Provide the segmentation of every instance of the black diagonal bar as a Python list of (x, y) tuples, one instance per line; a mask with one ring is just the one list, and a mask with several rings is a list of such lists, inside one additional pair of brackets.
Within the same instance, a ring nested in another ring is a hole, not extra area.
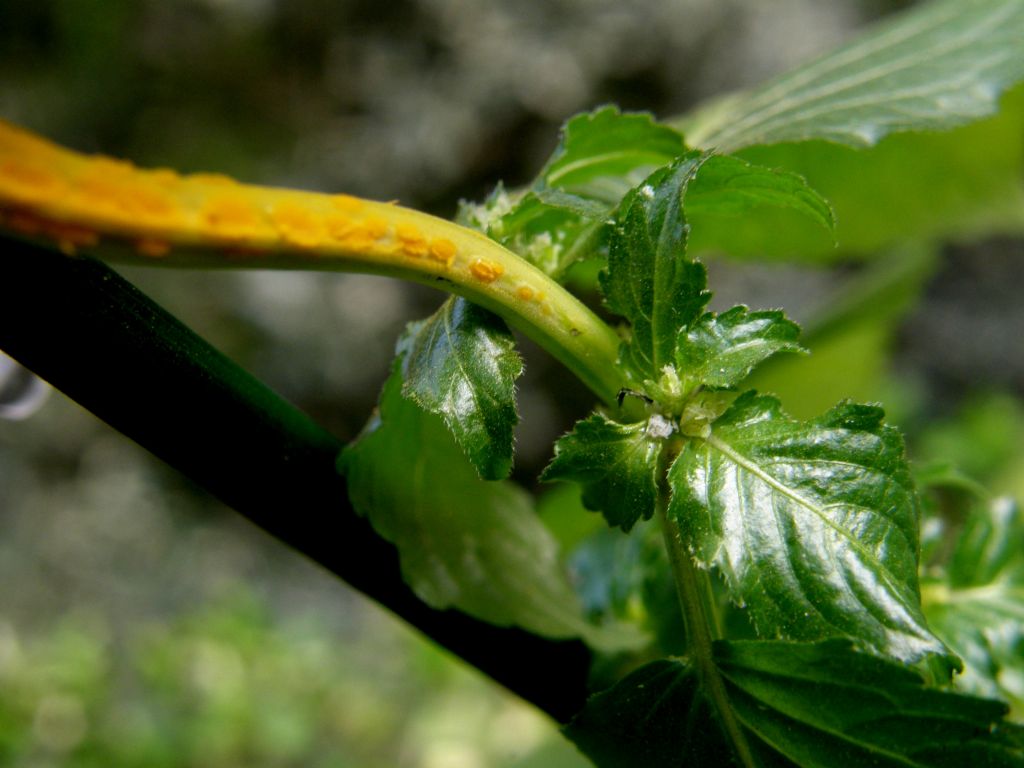
[(591, 658), (585, 645), (577, 641), (552, 641), (515, 629), (498, 628), (456, 611), (435, 611), (420, 601), (401, 579), (397, 551), (350, 508), (343, 478), (334, 470), (340, 442), (229, 360), (105, 265), (89, 259), (70, 258), (21, 241), (0, 240), (0, 348), (89, 410), (288, 545), (316, 561), (431, 638), (562, 723), (583, 707)]

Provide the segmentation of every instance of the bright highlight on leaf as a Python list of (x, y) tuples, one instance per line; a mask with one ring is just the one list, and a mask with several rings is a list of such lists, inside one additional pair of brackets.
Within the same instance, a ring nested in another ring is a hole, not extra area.
[(430, 318), (411, 324), (399, 345), (399, 353), (402, 357), (403, 394), (431, 413), (440, 415), (481, 477), (492, 480), (507, 477), (512, 465), (513, 430), (518, 420), (515, 403), (515, 380), (523, 371), (523, 362), (516, 351), (514, 337), (500, 318), (462, 299), (451, 297)]
[(776, 399), (747, 392), (714, 424), (707, 440), (696, 439), (685, 446), (667, 474), (673, 492), (668, 513), (682, 531), (684, 542), (702, 566), (720, 569), (735, 601), (748, 609), (760, 636), (804, 640), (847, 637), (896, 659), (912, 662), (929, 655), (944, 659), (952, 669), (957, 661), (929, 629), (920, 606), (918, 582), (918, 509), (899, 431), (882, 424), (883, 411), (877, 407), (844, 403), (809, 423), (786, 417)]

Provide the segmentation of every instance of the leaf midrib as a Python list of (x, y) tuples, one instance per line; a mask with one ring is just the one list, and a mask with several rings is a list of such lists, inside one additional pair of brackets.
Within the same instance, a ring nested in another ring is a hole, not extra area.
[(786, 486), (766, 472), (752, 460), (741, 454), (724, 441), (712, 434), (703, 441), (724, 455), (739, 466), (755, 475), (762, 481), (800, 506), (805, 508), (846, 541), (850, 547), (869, 562), (875, 564), (885, 576), (896, 596), (902, 592), (899, 582), (889, 568), (883, 563), (850, 532), (830, 519), (817, 505), (794, 490)]
[[(887, 38), (894, 36), (901, 45), (916, 37), (926, 36), (958, 16), (956, 11), (946, 18), (942, 16), (925, 24), (894, 29), (872, 41), (873, 45), (861, 46), (855, 44), (838, 56), (829, 57), (819, 65), (806, 68), (800, 78), (785, 78), (760, 93), (751, 103), (753, 108), (730, 125), (712, 131), (717, 137), (716, 144), (723, 147), (729, 146), (732, 137), (756, 130), (763, 136), (779, 114), (790, 108), (785, 103), (799, 94), (801, 108), (789, 122), (799, 122), (807, 119), (806, 107), (817, 101), (843, 93), (849, 93), (864, 84), (920, 64), (922, 60), (920, 49), (912, 49), (876, 66), (844, 77), (840, 74), (853, 63), (866, 59), (874, 47), (886, 48), (890, 42)], [(1007, 10), (996, 11), (979, 19), (940, 46), (933, 43), (927, 50), (929, 54), (963, 49), (981, 30), (990, 28), (1006, 15)], [(840, 101), (832, 106), (843, 106), (847, 101)], [(813, 86), (802, 94), (800, 89)], [(837, 75), (839, 79), (827, 80)], [(752, 144), (748, 139), (743, 145)]]

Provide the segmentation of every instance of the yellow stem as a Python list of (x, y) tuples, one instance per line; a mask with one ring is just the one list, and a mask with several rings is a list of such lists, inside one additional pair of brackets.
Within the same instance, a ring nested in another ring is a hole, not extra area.
[(603, 400), (612, 402), (621, 384), (616, 369), (618, 339), (614, 331), (552, 279), (513, 253), (479, 233), (444, 220), (395, 205), (352, 197), (247, 185), (214, 173), (182, 175), (167, 169), (141, 169), (121, 160), (75, 153), (0, 120), (0, 230), (52, 244), (69, 255), (83, 251), (109, 260), (182, 267), (307, 269), (374, 273), (417, 281), (455, 293), (496, 312), (563, 362)]

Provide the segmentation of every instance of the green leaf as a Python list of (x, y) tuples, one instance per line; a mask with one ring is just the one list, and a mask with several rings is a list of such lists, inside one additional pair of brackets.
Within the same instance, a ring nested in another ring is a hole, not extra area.
[(515, 403), (515, 380), (522, 373), (523, 363), (515, 348), (515, 339), (501, 318), (460, 298), (451, 296), (430, 318), (409, 325), (399, 345), (399, 352), (403, 357), (403, 393), (429, 412), (440, 415), (481, 477), (485, 479), (500, 479), (507, 476), (512, 466), (513, 431), (518, 419)]
[(971, 693), (1001, 698), (1011, 703), (1016, 717), (1024, 716), (1024, 518), (1018, 506), (1005, 496), (975, 509), (966, 522), (953, 551), (948, 567), (942, 577), (928, 579), (923, 586), (925, 612), (937, 634), (966, 660), (966, 670), (956, 681), (957, 688)]
[[(772, 167), (750, 163), (738, 157), (727, 155), (713, 155), (701, 167), (696, 177), (686, 190), (685, 211), (692, 228), (691, 250), (731, 252), (737, 241), (736, 231), (740, 230), (744, 238), (756, 243), (771, 243), (773, 248), (782, 249), (808, 241), (829, 246), (836, 224), (832, 208), (827, 199), (810, 187), (802, 176)], [(778, 226), (780, 215), (787, 217), (788, 228)], [(807, 223), (813, 223), (817, 227), (807, 227)]]
[(665, 366), (673, 364), (676, 337), (680, 329), (699, 317), (710, 296), (706, 289), (706, 272), (703, 266), (687, 258), (686, 245), (689, 227), (684, 218), (682, 204), (686, 189), (708, 156), (698, 153), (688, 153), (671, 165), (654, 173), (640, 186), (632, 190), (623, 201), (609, 243), (608, 269), (602, 273), (600, 280), (609, 308), (629, 320), (632, 327), (632, 337), (623, 350), (623, 358), (640, 380), (658, 380)]
[[(714, 673), (721, 688), (717, 697), (687, 662), (659, 660), (638, 669), (611, 688), (592, 697), (583, 711), (566, 727), (565, 733), (600, 768), (622, 768), (702, 765), (821, 768), (944, 768), (1020, 766), (1023, 755), (1020, 729), (1001, 721), (1006, 709), (1001, 703), (925, 688), (920, 677), (901, 665), (855, 650), (842, 640), (816, 644), (754, 641), (714, 644)], [(725, 707), (739, 726), (738, 732), (727, 737), (715, 707)]]
[[(742, 227), (695, 225), (692, 252), (714, 249), (742, 257), (773, 257), (829, 260), (852, 255), (866, 256), (913, 238), (1021, 232), (1024, 228), (1024, 141), (1024, 86), (1007, 90), (1024, 77), (1024, 8), (1018, 0), (948, 0), (923, 4), (840, 50), (744, 94), (733, 95), (699, 110), (694, 116), (672, 122), (685, 132), (691, 145), (734, 152), (753, 163), (795, 172), (829, 200), (836, 213), (838, 250), (789, 214), (767, 218), (764, 211), (752, 211)], [(769, 224), (774, 227), (771, 240), (760, 236)]]
[(709, 703), (701, 693), (696, 671), (689, 665), (676, 661), (661, 660), (645, 664), (609, 689), (591, 697), (584, 709), (564, 729), (565, 735), (599, 768), (622, 768), (714, 765), (729, 766), (737, 765), (722, 732), (718, 727)]
[(925, 4), (884, 23), (852, 43), (749, 92), (710, 105), (687, 121), (685, 131), (690, 144), (732, 152), (743, 147), (818, 139), (858, 147), (872, 146), (888, 133), (948, 129), (996, 112), (1000, 92), (1024, 78), (1024, 60), (1021, 43), (1024, 38), (1024, 6), (1017, 0), (944, 0)]
[(918, 507), (899, 432), (882, 424), (883, 411), (879, 407), (843, 403), (813, 421), (799, 422), (784, 415), (777, 400), (748, 391), (714, 424), (709, 438), (689, 441), (668, 471), (672, 495), (667, 513), (678, 522), (685, 543), (701, 566), (720, 568), (736, 602), (747, 607), (760, 636), (804, 640), (845, 637), (909, 663), (931, 654), (954, 665), (955, 659), (927, 627), (920, 605), (918, 582)]
[(655, 169), (665, 165), (686, 151), (681, 135), (672, 128), (657, 123), (646, 113), (625, 114), (609, 105), (592, 112), (574, 116), (563, 127), (559, 144), (531, 188), (522, 192), (509, 194), (500, 186), (482, 206), (463, 205), (460, 220), (481, 230), (550, 275), (560, 279), (572, 264), (590, 255), (602, 245), (602, 233), (608, 217), (626, 193)]
[(686, 652), (686, 629), (659, 525), (653, 521), (640, 521), (628, 535), (615, 528), (603, 527), (578, 544), (572, 551), (568, 561), (573, 580), (589, 617), (619, 619), (641, 628), (651, 635), (653, 646), (649, 653), (682, 654)]
[(573, 431), (559, 439), (555, 446), (555, 456), (542, 475), (542, 481), (574, 480), (583, 486), (582, 501), (588, 509), (602, 512), (610, 526), (619, 526), (626, 532), (641, 518), (648, 519), (653, 515), (657, 493), (660, 449), (664, 438), (672, 433), (672, 424), (657, 414), (644, 423), (620, 424), (599, 413), (577, 422)]
[(632, 322), (632, 338), (623, 351), (622, 359), (630, 367), (639, 386), (645, 381), (657, 382), (665, 372), (665, 367), (675, 362), (676, 334), (699, 318), (708, 299), (705, 268), (686, 255), (692, 221), (687, 221), (692, 209), (697, 212), (695, 221), (708, 221), (712, 216), (744, 214), (756, 207), (787, 208), (829, 230), (833, 224), (828, 204), (796, 176), (754, 166), (732, 157), (703, 155), (691, 152), (664, 169), (659, 170), (624, 198), (609, 238), (608, 269), (600, 278), (609, 307)]
[(683, 390), (688, 391), (699, 385), (721, 388), (731, 387), (743, 380), (756, 366), (776, 353), (784, 351), (800, 352), (805, 350), (797, 343), (800, 331), (799, 326), (787, 319), (781, 311), (764, 311), (750, 312), (745, 306), (737, 306), (722, 314), (707, 313), (679, 334), (676, 347), (676, 362), (683, 385)]
[(456, 221), (465, 226), (479, 230), (511, 250), (550, 276), (559, 280), (570, 265), (587, 255), (596, 244), (610, 209), (606, 205), (555, 190), (545, 189), (508, 193), (500, 183), (492, 194), (481, 204), (461, 202)]
[[(832, 203), (837, 222), (835, 237), (839, 249), (807, 229), (800, 217), (775, 218), (775, 240), (759, 242), (736, 226), (718, 235), (708, 246), (696, 241), (693, 249), (720, 248), (735, 256), (799, 257), (814, 260), (833, 260), (846, 256), (867, 256), (916, 238), (991, 236), (993, 232), (1020, 233), (1024, 228), (1024, 184), (1020, 183), (1024, 160), (1024, 88), (1017, 88), (1003, 100), (1001, 114), (945, 133), (906, 133), (889, 136), (873, 147), (860, 150), (820, 141), (752, 147), (741, 152), (744, 159), (754, 163), (782, 168), (798, 174)], [(753, 211), (755, 234), (766, 211)]]
[(513, 625), (554, 638), (585, 634), (591, 641), (601, 642), (600, 630), (585, 623), (578, 600), (559, 563), (557, 545), (532, 508), (528, 494), (508, 481), (488, 482), (479, 479), (439, 417), (427, 413), (403, 395), (399, 364), (384, 386), (379, 415), (372, 419), (361, 437), (342, 453), (338, 467), (346, 476), (350, 497), (356, 510), (369, 519), (377, 533), (397, 546), (404, 578), (420, 598), (435, 608), (454, 608), (498, 625)]
[(602, 244), (602, 234), (608, 217), (626, 193), (655, 169), (665, 165), (686, 151), (681, 135), (674, 129), (658, 123), (647, 113), (621, 113), (616, 107), (606, 106), (593, 112), (576, 115), (563, 126), (559, 145), (530, 188), (517, 193), (507, 193), (501, 185), (482, 205), (462, 204), (458, 219), (461, 223), (478, 229), (512, 250), (551, 276), (561, 278), (572, 264), (593, 254)]
[(590, 200), (605, 203), (608, 210), (615, 207), (631, 188), (636, 186), (654, 170), (669, 163), (687, 151), (681, 134), (669, 126), (656, 123), (648, 113), (622, 113), (615, 106), (606, 106), (592, 112), (576, 115), (565, 124), (558, 147), (539, 175), (541, 185), (553, 189), (559, 189)]

